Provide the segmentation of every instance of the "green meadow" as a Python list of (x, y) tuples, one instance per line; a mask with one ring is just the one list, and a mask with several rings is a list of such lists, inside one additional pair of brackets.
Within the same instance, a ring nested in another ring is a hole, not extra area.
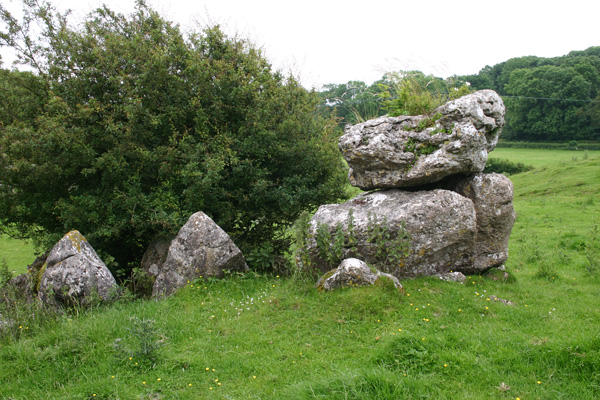
[[(508, 278), (496, 275), (470, 276), (465, 284), (442, 282), (431, 277), (403, 281), (404, 292), (378, 286), (321, 293), (314, 290), (314, 282), (299, 276), (237, 275), (224, 280), (198, 280), (190, 283), (172, 297), (156, 301), (125, 298), (114, 304), (56, 315), (31, 307), (19, 309), (4, 303), (1, 314), (14, 316), (14, 323), (0, 334), (0, 399), (440, 399), (600, 399), (600, 229), (600, 152), (501, 148), (491, 156), (534, 166), (534, 170), (510, 176), (515, 188), (514, 204), (517, 217), (509, 245)], [(24, 271), (24, 265), (34, 258), (31, 246), (2, 237), (0, 253), (12, 270)]]

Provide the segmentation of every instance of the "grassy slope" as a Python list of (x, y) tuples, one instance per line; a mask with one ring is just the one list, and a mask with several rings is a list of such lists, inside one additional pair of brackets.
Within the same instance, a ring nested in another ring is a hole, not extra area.
[(31, 264), (35, 259), (34, 247), (32, 243), (18, 240), (12, 239), (6, 235), (0, 235), (0, 262), (6, 261), (8, 268), (15, 276), (27, 272), (27, 266)]
[[(309, 283), (273, 277), (239, 277), (224, 281), (193, 282), (174, 297), (157, 302), (137, 301), (61, 317), (45, 327), (14, 326), (21, 338), (0, 348), (0, 398), (23, 399), (159, 399), (388, 399), (403, 398), (464, 399), (588, 399), (600, 397), (600, 298), (598, 294), (600, 272), (588, 273), (583, 252), (599, 239), (590, 234), (591, 223), (599, 220), (600, 160), (591, 156), (588, 160), (555, 162), (557, 155), (547, 150), (528, 150), (530, 159), (546, 157), (545, 167), (512, 177), (515, 187), (515, 206), (518, 218), (511, 237), (509, 267), (517, 282), (499, 282), (472, 276), (466, 285), (443, 283), (430, 278), (405, 281), (405, 295), (379, 286), (324, 294), (316, 292)], [(155, 319), (158, 337), (166, 342), (153, 369), (143, 363), (143, 358), (114, 352), (112, 345), (119, 337), (123, 346), (135, 349), (138, 345), (131, 331), (131, 316)], [(501, 149), (502, 157), (526, 164), (520, 149)], [(517, 306), (507, 306), (489, 299), (491, 294), (514, 302)]]

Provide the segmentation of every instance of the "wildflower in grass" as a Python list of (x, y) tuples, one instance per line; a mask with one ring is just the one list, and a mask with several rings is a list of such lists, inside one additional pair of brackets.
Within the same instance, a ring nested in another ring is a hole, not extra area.
[(114, 379), (116, 377), (113, 375), (112, 374), (111, 379)]
[(188, 386), (191, 387), (192, 385), (192, 383), (188, 383)]
[(422, 340), (423, 341), (425, 341), (427, 339), (423, 337)]
[(256, 376), (253, 376), (253, 379), (256, 379)]
[(141, 383), (144, 385), (146, 385), (146, 382), (144, 381)]
[(541, 384), (542, 382), (541, 381), (537, 381), (537, 384)]
[(161, 378), (157, 378), (157, 381), (161, 381)]

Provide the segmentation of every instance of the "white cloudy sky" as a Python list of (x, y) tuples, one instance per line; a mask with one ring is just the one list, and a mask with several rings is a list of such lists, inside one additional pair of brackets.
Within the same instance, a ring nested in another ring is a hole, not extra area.
[[(531, 55), (550, 57), (563, 55), (572, 50), (582, 50), (592, 46), (600, 46), (600, 30), (598, 24), (600, 0), (507, 0), (497, 1), (475, 0), (343, 0), (305, 0), (299, 1), (265, 0), (146, 0), (150, 5), (164, 16), (186, 27), (218, 23), (229, 33), (238, 33), (251, 39), (262, 48), (274, 67), (299, 75), (305, 86), (316, 87), (328, 83), (344, 83), (350, 80), (360, 80), (370, 83), (378, 79), (387, 71), (416, 69), (442, 77), (476, 73), (486, 65), (493, 65), (513, 57)], [(103, 3), (117, 11), (128, 13), (133, 9), (136, 0), (53, 0), (53, 4), (63, 10), (69, 8), (80, 18)], [(19, 9), (19, 0), (1, 0), (6, 7)]]

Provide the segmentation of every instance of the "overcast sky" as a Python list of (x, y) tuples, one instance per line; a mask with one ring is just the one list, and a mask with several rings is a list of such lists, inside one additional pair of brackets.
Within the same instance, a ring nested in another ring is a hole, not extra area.
[[(493, 65), (511, 58), (529, 55), (544, 57), (562, 56), (572, 50), (582, 50), (592, 46), (600, 46), (600, 30), (598, 26), (600, 11), (600, 0), (543, 1), (533, 0), (484, 1), (480, 0), (361, 0), (304, 0), (298, 1), (266, 0), (147, 0), (149, 4), (166, 18), (178, 22), (183, 29), (218, 23), (229, 33), (239, 33), (264, 49), (266, 56), (275, 68), (298, 75), (305, 86), (318, 88), (325, 83), (344, 83), (350, 80), (362, 80), (369, 84), (378, 79), (387, 71), (415, 69), (440, 77), (476, 73), (486, 65)], [(133, 11), (135, 0), (53, 0), (53, 4), (62, 10), (71, 8), (75, 17), (81, 18), (94, 8), (104, 3), (114, 10), (125, 13)], [(0, 0), (11, 9), (20, 8), (19, 0)]]

